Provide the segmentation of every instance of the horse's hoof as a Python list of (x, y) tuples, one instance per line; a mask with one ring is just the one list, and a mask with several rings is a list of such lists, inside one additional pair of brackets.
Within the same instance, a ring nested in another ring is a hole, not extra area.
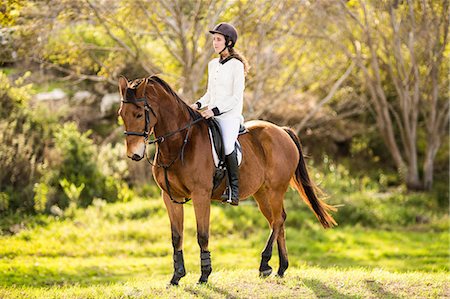
[(179, 284), (180, 279), (186, 275), (180, 276), (176, 276), (174, 275), (171, 280), (170, 283), (173, 286), (178, 286)]
[(260, 277), (265, 278), (271, 275), (272, 271), (272, 269), (265, 269), (267, 270), (260, 271)]
[(204, 277), (203, 274), (199, 279), (198, 283), (196, 284), (203, 285), (201, 284), (206, 284), (208, 281), (208, 276)]

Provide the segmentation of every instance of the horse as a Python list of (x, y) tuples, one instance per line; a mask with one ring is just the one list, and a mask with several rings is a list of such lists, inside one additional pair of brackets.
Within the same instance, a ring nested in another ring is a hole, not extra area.
[[(126, 137), (126, 150), (128, 158), (138, 161), (145, 157), (147, 143), (156, 143), (156, 151), (152, 165), (153, 177), (162, 191), (162, 197), (170, 219), (173, 253), (173, 264), (174, 270), (170, 285), (178, 285), (181, 278), (186, 275), (183, 254), (183, 204), (188, 199), (192, 199), (197, 227), (197, 240), (200, 248), (201, 274), (198, 283), (206, 283), (212, 271), (210, 251), (208, 250), (211, 200), (219, 200), (226, 186), (224, 181), (214, 191), (213, 186), (213, 177), (215, 170), (207, 124), (200, 114), (189, 107), (166, 82), (156, 75), (145, 78), (129, 80), (122, 76), (118, 80), (121, 103), (118, 114), (123, 120)], [(271, 233), (261, 254), (259, 272), (261, 277), (268, 277), (272, 272), (272, 267), (268, 265), (272, 256), (273, 242), (277, 242), (279, 257), (278, 276), (283, 277), (288, 266), (288, 255), (286, 245), (284, 224), (287, 216), (283, 203), (284, 195), (290, 185), (296, 189), (325, 229), (337, 225), (330, 212), (337, 210), (318, 197), (318, 189), (310, 178), (305, 162), (300, 141), (295, 132), (287, 127), (280, 127), (267, 121), (253, 120), (245, 123), (248, 132), (238, 137), (242, 150), (243, 156), (239, 172), (240, 201), (253, 196), (261, 212), (267, 220), (271, 229)], [(154, 136), (152, 141), (148, 140), (150, 135)]]

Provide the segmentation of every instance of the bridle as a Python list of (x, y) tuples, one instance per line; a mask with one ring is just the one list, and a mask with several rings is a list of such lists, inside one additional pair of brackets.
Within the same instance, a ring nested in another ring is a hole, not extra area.
[(165, 134), (153, 140), (147, 141), (150, 134), (150, 111), (156, 119), (157, 118), (156, 114), (153, 109), (147, 101), (146, 97), (140, 98), (133, 101), (122, 100), (121, 102), (125, 104), (135, 104), (135, 106), (137, 102), (144, 102), (145, 118), (145, 126), (143, 132), (128, 131), (124, 130), (124, 134), (128, 136), (140, 136), (144, 137), (144, 144), (152, 144), (156, 143), (160, 144), (170, 137), (185, 130), (187, 130), (186, 134), (183, 141), (179, 154), (169, 163), (165, 164), (158, 162), (159, 154), (156, 160), (156, 164), (153, 164), (150, 160), (145, 149), (144, 148), (144, 153), (149, 164), (153, 166), (159, 167), (164, 169), (164, 173), (165, 181), (169, 197), (175, 203), (180, 204), (184, 204), (191, 200), (186, 198), (184, 202), (178, 202), (173, 199), (167, 173), (168, 169), (180, 158), (182, 163), (184, 163), (184, 150), (187, 143), (190, 130), (193, 125), (205, 119), (201, 117), (200, 118), (194, 119), (192, 114), (190, 115), (191, 121), (186, 125), (174, 131)]
[[(143, 132), (128, 131), (124, 130), (124, 134), (128, 136), (140, 136), (144, 137), (145, 142), (147, 145), (147, 141), (150, 134), (149, 126), (150, 124), (150, 111), (156, 119), (156, 114), (153, 109), (147, 101), (146, 98), (141, 98), (134, 101), (130, 101), (122, 100), (122, 103), (128, 104), (128, 103), (132, 104), (136, 104), (136, 102), (144, 102), (145, 118), (145, 127)], [(170, 137), (187, 129), (190, 129), (190, 127), (200, 121), (204, 120), (203, 118), (199, 118), (189, 122), (188, 124), (174, 131), (172, 131), (161, 136), (156, 138), (155, 140), (148, 141), (148, 144), (161, 143), (165, 141), (169, 137)]]
[(147, 101), (146, 98), (140, 98), (133, 101), (122, 100), (122, 103), (126, 104), (130, 103), (131, 104), (135, 104), (138, 102), (144, 102), (145, 120), (145, 124), (144, 131), (142, 132), (128, 131), (124, 131), (124, 134), (128, 136), (143, 136), (146, 144), (150, 133), (150, 127), (149, 129), (150, 123), (150, 111), (154, 116), (156, 119), (156, 115), (154, 111), (150, 105)]

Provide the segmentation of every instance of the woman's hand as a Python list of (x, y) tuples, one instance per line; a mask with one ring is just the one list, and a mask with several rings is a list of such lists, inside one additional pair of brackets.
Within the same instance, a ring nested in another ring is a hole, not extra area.
[(194, 110), (198, 110), (198, 106), (195, 102), (194, 104), (191, 104), (190, 107), (191, 108)]
[(206, 109), (208, 110), (205, 110), (201, 112), (200, 112), (203, 118), (204, 117), (206, 119), (208, 119), (212, 117), (213, 115), (214, 117), (214, 112), (210, 109)]

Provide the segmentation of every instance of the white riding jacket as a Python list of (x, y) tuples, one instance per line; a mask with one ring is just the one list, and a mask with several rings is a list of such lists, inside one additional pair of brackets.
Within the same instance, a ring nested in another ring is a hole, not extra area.
[(245, 86), (244, 64), (240, 60), (233, 58), (219, 62), (218, 57), (209, 62), (208, 67), (208, 82), (207, 91), (204, 96), (197, 101), (199, 108), (207, 107), (213, 110), (216, 119), (228, 119), (232, 118), (239, 119), (239, 122), (243, 122), (242, 112), (243, 108), (243, 97)]

